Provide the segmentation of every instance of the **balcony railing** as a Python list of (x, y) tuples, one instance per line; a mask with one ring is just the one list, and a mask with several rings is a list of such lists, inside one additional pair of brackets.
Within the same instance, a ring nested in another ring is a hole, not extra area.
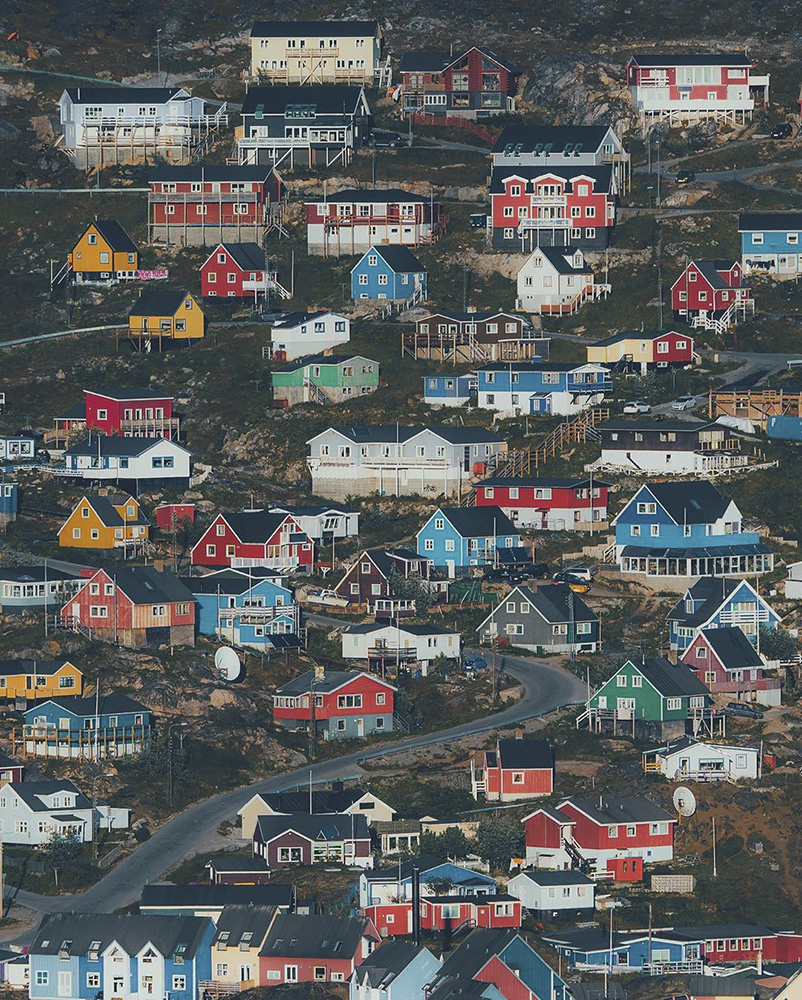
[(581, 222), (581, 220), (575, 220), (559, 218), (536, 218), (520, 220), (518, 227), (518, 232), (521, 233), (527, 231), (541, 229), (564, 229), (571, 228), (575, 222)]
[(236, 619), (242, 624), (261, 624), (279, 617), (286, 616), (297, 618), (297, 605), (288, 605), (284, 606), (252, 607), (231, 607), (219, 608), (218, 617), (221, 623), (230, 622)]
[(245, 191), (233, 192), (150, 192), (149, 201), (153, 204), (176, 204), (180, 203), (195, 204), (202, 204), (259, 203), (263, 200), (261, 192)]
[(562, 206), (566, 204), (566, 195), (533, 195), (530, 200), (532, 206)]

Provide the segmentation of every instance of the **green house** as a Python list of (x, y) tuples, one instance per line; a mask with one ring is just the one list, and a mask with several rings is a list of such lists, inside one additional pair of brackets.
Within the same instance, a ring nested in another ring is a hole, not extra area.
[(578, 722), (587, 721), (590, 727), (600, 731), (608, 730), (619, 731), (637, 736), (667, 738), (685, 734), (686, 730), (696, 733), (702, 727), (709, 728), (711, 724), (709, 709), (711, 701), (710, 691), (689, 667), (681, 662), (673, 663), (662, 656), (640, 660), (630, 659), (592, 695), (584, 712)]
[(344, 402), (354, 397), (372, 394), (379, 387), (379, 363), (360, 356), (334, 355), (318, 355), (297, 360), (273, 372), (271, 376), (272, 382), (274, 405), (289, 406), (305, 402), (328, 404)]

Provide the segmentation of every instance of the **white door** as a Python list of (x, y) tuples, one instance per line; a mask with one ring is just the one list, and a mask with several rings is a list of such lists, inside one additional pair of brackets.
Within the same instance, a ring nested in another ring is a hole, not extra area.
[(58, 971), (58, 997), (70, 997), (72, 994), (72, 975), (71, 971)]
[(285, 966), (285, 982), (290, 983), (298, 983), (298, 967), (293, 965)]
[(619, 698), (617, 701), (617, 714), (619, 719), (624, 720), (631, 720), (635, 707), (635, 699), (629, 698)]
[(446, 560), (447, 574), (449, 579), (455, 579), (455, 560)]
[(364, 736), (364, 718), (357, 718), (357, 724), (358, 736), (360, 737)]

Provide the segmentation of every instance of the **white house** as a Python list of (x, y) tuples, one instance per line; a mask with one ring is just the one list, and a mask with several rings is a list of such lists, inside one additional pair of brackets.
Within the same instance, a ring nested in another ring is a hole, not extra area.
[(271, 333), (271, 347), (273, 359), (291, 361), (305, 356), (322, 353), (350, 341), (350, 320), (345, 316), (332, 312), (322, 310), (315, 312), (303, 312), (291, 313), (273, 325)]
[(35, 457), (35, 439), (31, 437), (19, 436), (14, 436), (10, 437), (0, 437), (0, 459), (12, 461), (25, 460), (33, 460)]
[(758, 748), (705, 742), (687, 736), (644, 752), (643, 758), (645, 770), (658, 772), (670, 780), (687, 781), (756, 779), (760, 773), (760, 752)]
[(78, 87), (64, 89), (59, 101), (60, 123), (65, 137), (61, 148), (71, 156), (79, 169), (87, 169), (101, 165), (162, 159), (176, 165), (187, 162), (201, 137), (217, 130), (227, 122), (226, 105), (222, 104), (213, 115), (205, 115), (205, 101), (201, 98), (191, 96), (185, 88), (99, 87)]
[(191, 454), (187, 449), (173, 441), (165, 438), (143, 438), (116, 436), (107, 436), (96, 434), (69, 448), (64, 455), (66, 473), (88, 481), (141, 484), (161, 484), (174, 486), (178, 488), (188, 488), (191, 469)]
[(573, 314), (586, 302), (607, 295), (611, 289), (608, 284), (595, 284), (592, 268), (586, 262), (581, 250), (574, 247), (536, 247), (517, 273), (517, 295), (516, 308), (533, 313), (558, 315)]
[[(39, 846), (47, 843), (53, 833), (63, 836), (75, 835), (83, 843), (92, 842), (92, 802), (69, 780), (55, 781), (28, 781), (7, 783), (0, 790), (0, 834), (4, 843)], [(94, 810), (96, 827), (100, 829), (126, 829), (129, 825), (129, 809), (97, 805)]]
[(510, 879), (507, 885), (507, 892), (522, 902), (522, 906), (537, 916), (553, 919), (590, 917), (595, 907), (595, 883), (591, 878), (577, 869), (559, 871), (537, 870), (521, 872)]
[(333, 540), (359, 536), (359, 512), (339, 506), (296, 506), (292, 505), (278, 506), (274, 505), (269, 508), (270, 512), (287, 514), (293, 517), (304, 533), (311, 539), (318, 543), (329, 543)]
[(342, 500), (351, 495), (396, 495), (419, 494), (433, 498), (440, 494), (460, 494), (476, 476), (484, 475), (487, 470), (506, 449), (506, 442), (496, 434), (476, 426), (423, 428), (393, 424), (349, 427), (331, 427), (307, 441), (309, 452), (307, 462), (312, 478), (312, 492), (317, 495)]
[(435, 659), (441, 655), (453, 662), (458, 661), (461, 655), (461, 634), (439, 625), (425, 624), (385, 624), (377, 622), (351, 626), (342, 632), (342, 656), (346, 659), (372, 663), (384, 668), (419, 670), (423, 676), (427, 675)]
[(787, 565), (787, 577), (785, 583), (785, 595), (788, 600), (802, 600), (802, 561), (792, 563)]

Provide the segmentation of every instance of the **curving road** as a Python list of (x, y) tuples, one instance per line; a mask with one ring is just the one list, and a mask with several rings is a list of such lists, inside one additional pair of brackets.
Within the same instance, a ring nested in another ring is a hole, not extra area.
[(565, 706), (585, 703), (585, 684), (573, 674), (546, 662), (514, 657), (500, 657), (500, 667), (523, 685), (525, 694), (520, 701), (490, 716), (455, 726), (437, 733), (410, 737), (395, 743), (357, 751), (223, 793), (188, 808), (155, 831), (152, 837), (123, 860), (100, 881), (82, 893), (62, 896), (43, 896), (7, 887), (6, 899), (38, 912), (111, 912), (137, 901), (144, 884), (157, 880), (185, 858), (198, 852), (207, 838), (223, 821), (231, 818), (254, 794), (282, 791), (307, 782), (311, 770), (313, 781), (333, 780), (355, 772), (361, 762), (379, 758), (520, 722), (547, 714)]

